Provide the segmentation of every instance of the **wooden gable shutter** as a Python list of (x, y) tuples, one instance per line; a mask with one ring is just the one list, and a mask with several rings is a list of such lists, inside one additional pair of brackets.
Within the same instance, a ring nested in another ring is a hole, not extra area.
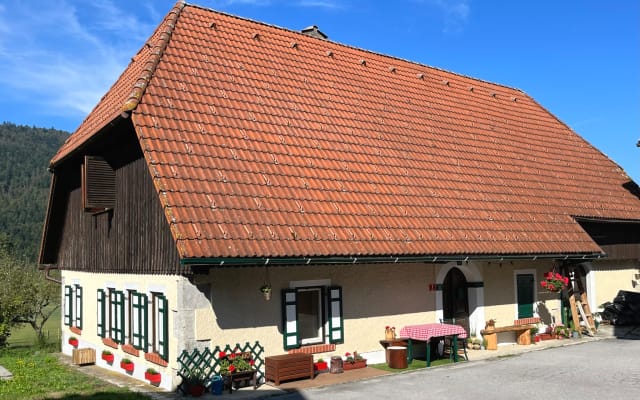
[(106, 336), (105, 315), (106, 304), (105, 299), (105, 291), (102, 289), (98, 289), (97, 294), (97, 335), (103, 338)]
[(156, 298), (158, 298), (158, 347), (159, 353), (162, 359), (168, 361), (168, 351), (169, 353), (168, 344), (168, 319), (169, 315), (168, 311), (168, 301), (165, 296), (160, 295)]
[(282, 304), (283, 326), (284, 338), (283, 336), (284, 349), (291, 349), (300, 347), (300, 342), (298, 329), (297, 312), (297, 293), (295, 289), (282, 289)]
[(69, 285), (65, 285), (64, 290), (64, 325), (71, 326), (72, 322), (73, 314), (73, 288)]
[(114, 208), (116, 200), (116, 185), (115, 172), (104, 158), (96, 156), (85, 156), (84, 164), (82, 170), (82, 183), (83, 205), (85, 210), (108, 209)]
[(147, 332), (147, 322), (148, 318), (147, 309), (147, 297), (145, 293), (134, 292), (132, 295), (132, 345), (137, 349), (145, 351), (147, 350), (148, 337)]
[(75, 287), (75, 311), (74, 315), (75, 319), (75, 327), (82, 329), (83, 309), (83, 291), (81, 286), (76, 284)]
[(328, 305), (329, 327), (329, 343), (344, 343), (344, 335), (342, 305), (342, 288), (337, 286), (330, 286), (328, 289)]

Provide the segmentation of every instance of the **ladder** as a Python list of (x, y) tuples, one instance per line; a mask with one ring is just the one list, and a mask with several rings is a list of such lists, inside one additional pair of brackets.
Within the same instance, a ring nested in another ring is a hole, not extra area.
[(575, 280), (578, 286), (578, 291), (573, 290), (573, 285), (570, 286), (568, 291), (574, 329), (582, 335), (584, 330), (590, 336), (594, 336), (596, 330), (595, 323), (588, 301), (587, 295), (582, 286), (581, 281), (579, 279)]

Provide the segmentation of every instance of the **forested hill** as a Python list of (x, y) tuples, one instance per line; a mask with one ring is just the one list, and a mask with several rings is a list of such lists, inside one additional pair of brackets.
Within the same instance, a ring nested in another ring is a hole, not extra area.
[(7, 236), (15, 256), (36, 262), (45, 215), (51, 176), (47, 169), (49, 162), (57, 150), (67, 138), (69, 134), (63, 131), (23, 126), (5, 122), (0, 125), (0, 236)]

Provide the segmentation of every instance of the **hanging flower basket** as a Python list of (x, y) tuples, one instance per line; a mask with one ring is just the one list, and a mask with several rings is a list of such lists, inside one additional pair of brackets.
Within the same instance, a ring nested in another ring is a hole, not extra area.
[(272, 288), (271, 287), (269, 284), (264, 284), (260, 289), (260, 290), (263, 295), (263, 296), (267, 301), (271, 299)]
[(542, 288), (546, 289), (551, 292), (558, 292), (566, 288), (569, 282), (569, 278), (558, 273), (550, 271), (544, 274), (544, 280), (540, 283)]

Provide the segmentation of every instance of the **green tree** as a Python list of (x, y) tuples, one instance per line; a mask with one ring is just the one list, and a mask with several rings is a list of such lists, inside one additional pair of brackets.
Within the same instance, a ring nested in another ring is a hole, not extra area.
[(0, 237), (0, 347), (4, 347), (11, 332), (11, 329), (20, 324), (29, 324), (36, 332), (40, 344), (44, 343), (43, 325), (59, 307), (59, 286), (46, 280), (43, 273), (35, 267), (15, 258), (5, 250), (1, 240), (7, 240)]

